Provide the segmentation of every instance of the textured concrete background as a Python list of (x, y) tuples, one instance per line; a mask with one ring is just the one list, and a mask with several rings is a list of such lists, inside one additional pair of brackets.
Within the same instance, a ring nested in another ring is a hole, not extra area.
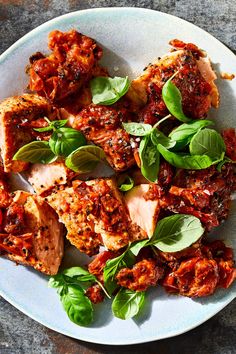
[[(85, 343), (64, 336), (46, 328), (27, 317), (14, 308), (4, 300), (0, 298), (0, 354), (91, 354), (95, 353), (120, 354), (138, 353), (161, 354), (236, 354), (236, 316), (235, 301), (229, 305), (225, 309), (201, 326), (187, 333), (177, 337), (147, 344), (124, 347), (112, 347)], [(118, 6), (133, 6), (150, 8), (178, 16), (191, 22), (208, 31), (236, 52), (236, 33), (235, 29), (236, 19), (236, 0), (227, 0), (223, 1), (215, 0), (169, 0), (165, 1), (149, 0), (123, 1), (105, 0), (0, 0), (0, 19), (1, 23), (0, 38), (0, 54), (27, 32), (51, 18), (76, 10), (95, 7)]]

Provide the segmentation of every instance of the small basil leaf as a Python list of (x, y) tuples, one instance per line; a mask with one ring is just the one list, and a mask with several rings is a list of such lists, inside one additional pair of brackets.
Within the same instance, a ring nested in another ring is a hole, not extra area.
[(103, 150), (97, 146), (93, 145), (86, 145), (88, 146), (83, 146), (74, 151), (66, 158), (65, 163), (67, 167), (76, 172), (78, 172), (85, 173), (90, 172), (96, 167), (98, 163), (104, 160), (105, 160), (106, 156)]
[(123, 175), (119, 177), (117, 183), (120, 191), (125, 192), (126, 192), (132, 189), (134, 185), (134, 181), (130, 176), (126, 175)]
[(175, 141), (176, 141), (176, 146), (175, 144), (174, 150), (178, 150), (181, 149), (189, 144), (192, 138), (197, 132), (205, 127), (209, 126), (214, 124), (214, 122), (209, 120), (198, 120), (188, 123), (185, 123), (179, 126), (172, 131), (169, 135), (169, 137)]
[(143, 247), (147, 246), (148, 242), (149, 244), (149, 239), (145, 239), (145, 240), (138, 241), (134, 243), (132, 243), (129, 249), (130, 252), (135, 256), (137, 256), (140, 251)]
[(182, 97), (180, 92), (178, 88), (172, 82), (172, 76), (164, 85), (162, 89), (162, 97), (165, 104), (171, 114), (179, 120), (184, 122), (188, 122), (192, 120), (184, 115), (182, 108)]
[(223, 139), (220, 134), (216, 131), (215, 130), (206, 128), (200, 131), (196, 134), (195, 134), (191, 140), (190, 145), (190, 154), (193, 155), (206, 155), (216, 160), (222, 159), (226, 150), (225, 144)]
[(54, 154), (58, 156), (63, 156), (65, 157), (69, 155), (75, 150), (81, 146), (87, 145), (86, 144), (86, 140), (82, 133), (80, 131), (70, 128), (62, 127), (53, 132), (53, 133), (49, 141), (49, 145)]
[(141, 172), (143, 176), (147, 179), (152, 182), (156, 182), (158, 177), (159, 168), (160, 162), (160, 155), (157, 148), (153, 143), (149, 134), (148, 136), (143, 137), (140, 143), (139, 150), (139, 154), (141, 162)]
[(218, 161), (213, 159), (210, 157), (206, 155), (197, 155), (193, 156), (188, 154), (179, 153), (175, 153), (168, 150), (166, 148), (159, 144), (158, 149), (160, 153), (167, 162), (174, 166), (178, 168), (187, 169), (199, 170), (200, 169), (205, 169), (218, 162)]
[(39, 132), (45, 132), (53, 130), (53, 128), (50, 124), (49, 126), (47, 126), (40, 128), (35, 128), (32, 130)]
[(66, 312), (71, 321), (81, 326), (86, 326), (90, 324), (92, 322), (93, 318), (93, 308), (91, 302), (88, 297), (85, 296), (83, 290), (80, 286), (76, 285), (69, 285), (66, 293), (61, 296), (61, 301)]
[(56, 274), (58, 275), (51, 276), (48, 283), (48, 286), (52, 288), (57, 288), (62, 286), (63, 284), (64, 286), (64, 278), (62, 274)]
[(123, 126), (127, 133), (131, 135), (138, 136), (144, 136), (151, 132), (152, 128), (153, 127), (149, 124), (139, 123), (133, 122), (129, 122), (131, 123), (122, 123)]
[(199, 239), (203, 234), (204, 230), (199, 219), (191, 215), (177, 214), (164, 218), (158, 222), (151, 242), (155, 247), (164, 252), (177, 252), (182, 250), (188, 247)]
[(144, 303), (145, 297), (145, 293), (143, 292), (138, 292), (123, 288), (121, 288), (115, 297), (112, 304), (112, 309), (114, 316), (124, 320), (130, 319), (138, 314)]
[(123, 78), (121, 77), (116, 77), (112, 78), (106, 77), (96, 77), (90, 81), (90, 84), (92, 96), (92, 102), (95, 104), (110, 105), (116, 102), (117, 101), (128, 91), (130, 84), (128, 77)]
[(63, 272), (63, 274), (69, 277), (76, 278), (76, 280), (83, 282), (96, 282), (97, 279), (96, 278), (93, 274), (90, 273), (86, 270), (81, 267), (70, 267), (72, 268), (65, 269)]
[(13, 160), (19, 160), (27, 162), (36, 163), (41, 163), (46, 164), (55, 161), (57, 157), (55, 155), (51, 150), (48, 142), (42, 141), (34, 141), (21, 147), (13, 157)]
[(159, 130), (155, 128), (152, 132), (151, 135), (151, 139), (153, 144), (156, 145), (160, 144), (169, 149), (175, 146), (176, 142), (170, 138), (166, 136), (165, 135), (165, 134), (160, 131)]
[(67, 122), (69, 120), (65, 119), (67, 120), (63, 120), (49, 121), (49, 120), (45, 118), (46, 120), (49, 124), (48, 126), (40, 128), (34, 128), (35, 131), (40, 132), (46, 132), (52, 130), (57, 129), (64, 126)]
[(120, 269), (126, 267), (127, 265), (124, 259), (125, 255), (125, 251), (124, 253), (120, 255), (120, 256), (107, 261), (106, 265), (105, 265), (103, 273), (104, 280), (104, 284), (109, 294), (112, 294), (117, 287), (117, 282), (116, 284), (115, 277), (117, 273), (118, 273)]

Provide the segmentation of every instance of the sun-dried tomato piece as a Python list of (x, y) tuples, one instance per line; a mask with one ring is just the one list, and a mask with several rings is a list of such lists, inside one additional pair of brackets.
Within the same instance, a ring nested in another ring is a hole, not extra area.
[(118, 284), (123, 287), (136, 291), (145, 291), (148, 287), (156, 285), (158, 280), (163, 276), (164, 272), (162, 268), (157, 266), (155, 261), (150, 259), (144, 259), (134, 265), (132, 269), (126, 268), (121, 269), (118, 273), (116, 277)]
[(104, 299), (104, 293), (100, 286), (98, 284), (94, 284), (96, 285), (93, 285), (87, 289), (85, 295), (89, 298), (92, 303), (96, 304), (102, 302)]

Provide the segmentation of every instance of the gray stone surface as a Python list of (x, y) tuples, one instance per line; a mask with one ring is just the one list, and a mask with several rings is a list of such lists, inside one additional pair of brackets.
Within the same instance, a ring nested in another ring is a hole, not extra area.
[[(127, 354), (131, 353), (140, 354), (145, 352), (159, 354), (236, 354), (236, 316), (235, 301), (214, 317), (199, 327), (183, 335), (173, 338), (156, 342), (133, 346), (119, 347), (102, 346), (78, 341), (64, 336), (46, 328), (24, 315), (4, 300), (0, 298), (0, 354), (36, 354), (40, 353), (47, 354), (87, 354), (98, 353)], [(0, 54), (19, 38), (32, 29), (51, 18), (73, 11), (87, 8), (111, 6), (131, 6), (151, 8), (181, 17), (199, 26), (212, 34), (236, 52), (236, 33), (235, 29), (236, 17), (236, 0), (205, 0), (175, 0), (138, 0), (134, 1), (96, 0), (6, 0), (0, 0), (0, 19), (1, 23), (0, 38)]]

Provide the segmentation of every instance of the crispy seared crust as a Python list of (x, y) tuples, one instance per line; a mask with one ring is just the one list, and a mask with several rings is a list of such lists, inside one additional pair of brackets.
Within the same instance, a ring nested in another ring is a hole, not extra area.
[(19, 148), (33, 140), (30, 130), (24, 128), (20, 125), (45, 116), (50, 117), (52, 114), (52, 108), (45, 99), (33, 94), (23, 94), (25, 95), (6, 98), (0, 105), (0, 142), (1, 154), (3, 161), (5, 172), (20, 172), (24, 170), (28, 167), (28, 163), (21, 161), (13, 161), (12, 158)]
[(148, 237), (136, 226), (132, 225), (122, 196), (118, 190), (116, 183), (114, 179), (96, 179), (85, 182), (79, 181), (73, 181), (73, 187), (61, 187), (46, 198), (47, 202), (56, 210), (61, 220), (65, 225), (68, 231), (67, 236), (70, 242), (78, 248), (82, 252), (92, 255), (98, 253), (100, 245), (104, 245), (108, 250), (116, 251), (126, 246), (131, 241)]

